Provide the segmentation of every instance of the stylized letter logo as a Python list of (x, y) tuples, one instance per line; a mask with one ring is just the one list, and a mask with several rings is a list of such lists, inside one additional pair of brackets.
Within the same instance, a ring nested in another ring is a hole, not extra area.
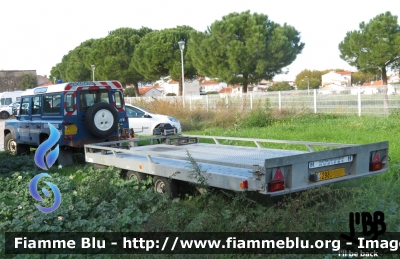
[[(41, 205), (36, 204), (37, 208), (44, 213), (48, 213), (52, 212), (58, 208), (60, 206), (61, 202), (61, 194), (57, 186), (50, 182), (45, 182), (52, 190), (54, 194), (54, 202), (52, 206), (48, 208), (40, 206)], [(44, 201), (42, 197), (40, 195), (37, 190), (37, 185), (40, 178), (45, 177), (52, 177), (48, 174), (46, 173), (42, 173), (40, 174), (35, 176), (31, 181), (29, 185), (29, 190), (33, 198), (34, 198), (39, 201)], [(42, 191), (48, 198), (50, 195), (47, 189), (43, 188), (42, 187)]]
[(34, 160), (35, 160), (36, 165), (45, 170), (49, 170), (48, 169), (45, 164), (44, 159), (45, 157), (48, 167), (50, 168), (54, 163), (58, 157), (59, 153), (59, 145), (57, 145), (55, 149), (49, 152), (46, 157), (46, 152), (51, 149), (51, 147), (57, 143), (60, 137), (60, 133), (59, 132), (52, 124), (48, 123), (48, 124), (50, 131), (49, 138), (45, 141), (39, 145), (38, 149), (36, 151)]
[[(51, 150), (51, 147), (57, 143), (60, 137), (60, 133), (52, 124), (48, 123), (48, 126), (50, 131), (49, 138), (41, 144), (39, 146), (36, 151), (34, 159), (37, 166), (45, 170), (47, 170), (54, 164), (58, 157), (59, 153), (59, 145), (56, 146), (55, 149)], [(54, 202), (52, 206), (48, 208), (47, 207), (43, 207), (37, 204), (36, 205), (37, 208), (44, 213), (49, 213), (54, 211), (60, 206), (61, 202), (61, 194), (57, 186), (50, 182), (45, 182), (51, 189), (54, 194)], [(40, 195), (37, 190), (37, 185), (41, 177), (52, 177), (46, 173), (42, 173), (35, 176), (31, 181), (29, 185), (29, 190), (32, 197), (39, 201), (43, 202), (44, 200)], [(50, 195), (48, 190), (42, 187), (42, 191), (48, 198)], [(44, 160), (46, 157), (47, 168)]]

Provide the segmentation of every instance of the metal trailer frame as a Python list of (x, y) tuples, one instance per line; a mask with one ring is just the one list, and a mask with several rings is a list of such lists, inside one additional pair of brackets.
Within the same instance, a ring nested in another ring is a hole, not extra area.
[[(174, 135), (126, 140), (85, 145), (85, 158), (87, 162), (108, 166), (113, 166), (127, 171), (131, 171), (193, 183), (198, 183), (198, 178), (189, 159), (189, 154), (200, 167), (203, 178), (207, 180), (208, 186), (237, 191), (256, 191), (263, 194), (274, 196), (286, 194), (337, 182), (383, 173), (389, 169), (388, 156), (389, 141), (361, 145), (300, 141), (228, 137), (191, 135)], [(266, 148), (262, 147), (261, 143), (277, 143), (291, 145), (305, 145), (309, 151), (302, 151)], [(268, 192), (268, 183), (274, 180), (278, 171), (284, 179), (285, 190)], [(320, 172), (338, 169), (345, 170), (345, 175), (341, 177), (323, 180), (319, 179)], [(377, 153), (383, 166), (380, 170), (370, 171), (370, 165)], [(231, 145), (233, 141), (246, 142), (253, 142), (256, 147), (241, 146)], [(313, 146), (322, 146), (330, 148), (329, 150), (315, 151)], [(200, 143), (200, 139), (212, 139), (215, 144)], [(150, 145), (139, 146), (140, 141), (150, 141)], [(242, 188), (240, 184), (246, 181), (247, 188)], [(221, 144), (221, 140), (230, 142), (229, 145)], [(160, 140), (166, 143), (159, 145)]]

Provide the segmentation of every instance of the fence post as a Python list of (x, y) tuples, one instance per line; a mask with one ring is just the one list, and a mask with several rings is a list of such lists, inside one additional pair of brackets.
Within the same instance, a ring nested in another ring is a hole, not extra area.
[(314, 113), (317, 113), (317, 95), (316, 91), (318, 90), (314, 89)]
[(279, 111), (281, 111), (281, 91), (279, 91), (278, 94), (278, 99)]
[(192, 110), (192, 95), (190, 95), (190, 110)]
[(361, 88), (359, 85), (358, 90), (359, 90), (358, 93), (358, 115), (360, 118), (361, 114)]
[(206, 95), (206, 104), (207, 112), (209, 112), (209, 97), (210, 96)]
[(250, 96), (250, 108), (252, 111), (253, 107), (253, 96), (251, 91)]

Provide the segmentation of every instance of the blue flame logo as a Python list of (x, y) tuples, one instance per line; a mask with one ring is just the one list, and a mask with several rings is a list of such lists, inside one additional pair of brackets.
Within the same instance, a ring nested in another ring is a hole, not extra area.
[[(50, 182), (45, 182), (51, 189), (53, 191), (54, 195), (54, 202), (52, 206), (48, 208), (47, 207), (43, 207), (37, 204), (35, 204), (38, 209), (44, 213), (49, 213), (54, 211), (60, 206), (61, 202), (61, 194), (57, 186)], [(35, 176), (31, 181), (29, 185), (29, 190), (33, 198), (34, 198), (39, 201), (43, 202), (44, 200), (40, 195), (37, 190), (37, 185), (41, 177), (52, 177), (48, 174), (46, 173), (42, 173), (40, 174)], [(47, 189), (43, 188), (42, 187), (42, 191), (48, 198), (50, 195)]]
[[(52, 124), (48, 123), (48, 126), (50, 130), (49, 138), (45, 141), (37, 148), (34, 159), (37, 166), (45, 170), (47, 170), (54, 164), (57, 159), (59, 155), (59, 144), (51, 151), (51, 147), (55, 145), (58, 141), (60, 137), (60, 133)], [(37, 204), (36, 205), (37, 208), (44, 213), (49, 213), (54, 211), (60, 206), (61, 202), (61, 194), (57, 186), (50, 182), (45, 182), (51, 189), (54, 194), (54, 202), (52, 206), (48, 208), (47, 207), (43, 207)], [(37, 186), (39, 181), (42, 177), (52, 177), (46, 173), (42, 173), (35, 176), (31, 181), (29, 185), (29, 190), (32, 197), (39, 201), (43, 202), (44, 200), (40, 195), (37, 190)], [(42, 188), (42, 192), (48, 197), (50, 196), (49, 192), (46, 188)], [(47, 167), (44, 160), (46, 159)]]
[[(37, 150), (36, 149), (35, 157), (34, 159), (37, 166), (45, 170), (48, 170), (54, 163), (57, 159), (59, 154), (59, 145), (56, 146), (55, 149), (50, 151), (46, 157), (46, 152), (51, 149), (51, 147), (57, 143), (60, 137), (60, 133), (59, 132), (52, 124), (48, 123), (49, 128), (50, 130), (50, 134), (48, 139), (41, 144), (39, 146)], [(48, 169), (46, 166), (44, 161), (45, 157), (48, 167)]]

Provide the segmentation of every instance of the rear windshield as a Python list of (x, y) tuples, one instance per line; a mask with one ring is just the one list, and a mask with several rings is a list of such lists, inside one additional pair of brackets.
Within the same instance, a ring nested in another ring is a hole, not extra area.
[(109, 103), (109, 91), (106, 89), (103, 89), (99, 90), (84, 90), (80, 91), (80, 110), (85, 111), (90, 107), (96, 103), (102, 102)]

